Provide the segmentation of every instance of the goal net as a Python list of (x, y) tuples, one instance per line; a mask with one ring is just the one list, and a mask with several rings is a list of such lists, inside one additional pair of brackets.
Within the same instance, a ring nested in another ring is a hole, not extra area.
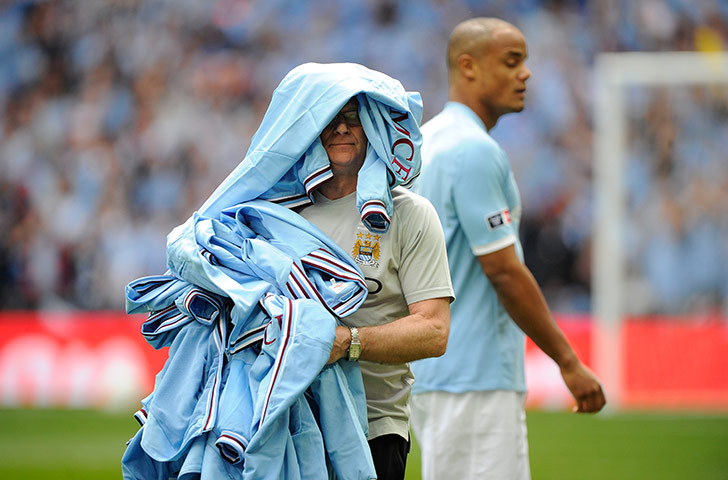
[(601, 53), (595, 64), (594, 147), (594, 174), (595, 200), (592, 264), (592, 291), (594, 327), (592, 349), (594, 367), (604, 384), (612, 410), (620, 408), (625, 402), (625, 367), (623, 327), (628, 317), (659, 317), (661, 321), (688, 318), (700, 321), (728, 317), (728, 154), (728, 53), (675, 52), (653, 53)]

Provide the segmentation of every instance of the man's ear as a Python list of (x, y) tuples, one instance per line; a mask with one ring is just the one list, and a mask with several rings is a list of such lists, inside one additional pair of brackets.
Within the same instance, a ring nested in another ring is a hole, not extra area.
[(476, 76), (476, 70), (477, 68), (473, 56), (467, 53), (459, 55), (457, 59), (457, 63), (458, 69), (463, 76), (469, 80), (474, 80)]

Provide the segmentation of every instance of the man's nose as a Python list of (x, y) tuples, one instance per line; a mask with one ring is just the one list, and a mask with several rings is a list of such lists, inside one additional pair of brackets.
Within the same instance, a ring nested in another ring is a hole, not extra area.
[(341, 134), (348, 133), (349, 131), (349, 126), (345, 119), (343, 115), (341, 115), (334, 119), (335, 124), (335, 128), (334, 131)]
[(528, 67), (524, 65), (519, 75), (520, 79), (524, 82), (530, 78), (532, 72), (531, 71)]

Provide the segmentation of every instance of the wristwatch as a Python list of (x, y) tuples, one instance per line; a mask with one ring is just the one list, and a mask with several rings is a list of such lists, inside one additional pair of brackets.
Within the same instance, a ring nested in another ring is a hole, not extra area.
[(355, 327), (349, 327), (351, 335), (351, 342), (348, 351), (348, 361), (357, 361), (361, 353), (361, 346), (358, 329)]

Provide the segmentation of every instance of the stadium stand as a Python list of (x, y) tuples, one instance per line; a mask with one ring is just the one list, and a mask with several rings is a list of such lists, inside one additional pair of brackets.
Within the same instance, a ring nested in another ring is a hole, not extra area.
[[(97, 1), (22, 1), (3, 4), (0, 15), (0, 232), (0, 309), (121, 309), (124, 287), (131, 279), (165, 270), (164, 246), (166, 234), (189, 215), (243, 157), (273, 88), (292, 66), (306, 61), (362, 63), (400, 78), (408, 89), (423, 93), (426, 120), (445, 102), (446, 83), (443, 52), (447, 33), (456, 22), (473, 15), (496, 15), (517, 23), (530, 41), (533, 77), (526, 111), (517, 118), (505, 117), (494, 132), (513, 160), (528, 215), (522, 222), (527, 261), (556, 312), (589, 312), (590, 244), (592, 227), (591, 66), (598, 52), (697, 50), (723, 50), (728, 40), (728, 3), (684, 0), (642, 2), (563, 0), (473, 1), (370, 0), (366, 2), (217, 0), (213, 2)], [(634, 90), (628, 180), (630, 220), (628, 241), (632, 279), (630, 314), (728, 313), (728, 232), (728, 172), (726, 168), (728, 99), (726, 89)]]

